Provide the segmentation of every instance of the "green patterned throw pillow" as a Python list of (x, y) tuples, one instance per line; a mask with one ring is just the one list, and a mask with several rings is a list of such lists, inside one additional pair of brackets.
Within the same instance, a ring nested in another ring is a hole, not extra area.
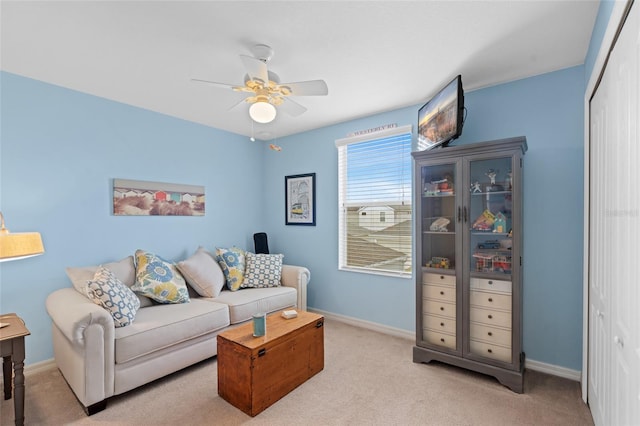
[(232, 291), (236, 291), (240, 289), (244, 279), (245, 265), (245, 251), (237, 247), (233, 247), (228, 249), (222, 248), (216, 248), (216, 257), (218, 262), (224, 273), (228, 289)]
[(131, 288), (134, 292), (148, 297), (160, 303), (185, 303), (190, 301), (186, 282), (173, 263), (167, 261), (152, 253), (141, 250), (136, 250), (135, 255), (136, 279), (134, 284)]
[(96, 272), (92, 280), (89, 280), (86, 287), (87, 297), (95, 303), (110, 312), (116, 328), (123, 327), (133, 322), (135, 318), (136, 313), (140, 306), (140, 301), (133, 291), (117, 278), (113, 272), (101, 265)]
[(245, 275), (242, 288), (256, 288), (275, 287), (280, 286), (280, 282), (283, 258), (283, 254), (257, 254), (246, 252), (246, 266)]

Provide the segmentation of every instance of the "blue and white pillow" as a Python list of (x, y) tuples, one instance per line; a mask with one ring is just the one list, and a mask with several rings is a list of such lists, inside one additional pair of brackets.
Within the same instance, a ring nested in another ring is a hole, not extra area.
[(246, 266), (242, 288), (256, 288), (275, 287), (280, 286), (281, 272), (282, 270), (283, 254), (257, 254), (245, 252)]
[(101, 306), (111, 313), (116, 328), (123, 327), (132, 323), (140, 306), (140, 300), (132, 290), (116, 277), (113, 272), (101, 265), (96, 272), (92, 280), (89, 280), (87, 284), (87, 296), (96, 304)]
[(190, 301), (186, 281), (177, 269), (175, 265), (152, 253), (141, 250), (136, 250), (134, 258), (136, 273), (136, 280), (131, 289), (138, 294), (148, 297), (160, 303), (168, 304), (175, 303), (187, 303)]
[(216, 258), (224, 274), (226, 280), (226, 284), (229, 290), (236, 291), (241, 288), (243, 283), (246, 264), (245, 251), (237, 247), (232, 247), (230, 248), (216, 248)]

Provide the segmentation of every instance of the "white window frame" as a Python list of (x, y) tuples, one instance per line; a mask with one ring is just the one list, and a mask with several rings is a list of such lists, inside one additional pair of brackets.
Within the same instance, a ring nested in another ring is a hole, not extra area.
[[(411, 125), (406, 125), (360, 135), (339, 139), (335, 141), (338, 152), (338, 187), (339, 231), (338, 239), (339, 243), (339, 257), (338, 264), (339, 270), (407, 278), (411, 278), (414, 267), (412, 263), (412, 271), (398, 271), (375, 268), (364, 266), (347, 265), (347, 235), (346, 216), (348, 204), (346, 199), (347, 193), (347, 164), (346, 160), (347, 148), (350, 145), (409, 134), (409, 148), (407, 154), (410, 158), (413, 137)], [(413, 175), (412, 170), (412, 162), (410, 159), (407, 173), (408, 187), (402, 191), (402, 200), (411, 206), (411, 230), (413, 230), (413, 209), (411, 180)], [(413, 262), (413, 243), (411, 242), (408, 255), (411, 262)], [(413, 239), (413, 231), (410, 231), (410, 238)], [(389, 203), (381, 203), (381, 205)]]

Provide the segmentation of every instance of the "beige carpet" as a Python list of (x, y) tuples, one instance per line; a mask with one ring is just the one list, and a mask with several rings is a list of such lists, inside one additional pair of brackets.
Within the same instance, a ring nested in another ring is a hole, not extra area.
[[(31, 374), (26, 377), (26, 424), (38, 425), (270, 425), (593, 425), (589, 410), (581, 400), (579, 383), (527, 370), (525, 376), (525, 394), (515, 394), (492, 378), (439, 363), (418, 364), (412, 363), (412, 342), (327, 319), (325, 326), (325, 369), (253, 419), (217, 396), (216, 359), (208, 360), (143, 387), (110, 399), (106, 411), (87, 417), (57, 369)], [(13, 424), (13, 400), (3, 401), (1, 405), (0, 424), (5, 425)]]

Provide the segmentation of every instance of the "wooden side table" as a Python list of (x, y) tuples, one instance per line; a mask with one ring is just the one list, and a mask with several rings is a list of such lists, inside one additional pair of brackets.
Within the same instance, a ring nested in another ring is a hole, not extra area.
[(9, 324), (0, 328), (0, 355), (3, 359), (4, 400), (11, 399), (12, 383), (14, 391), (14, 401), (15, 425), (24, 425), (24, 391), (25, 391), (23, 370), (24, 366), (25, 350), (24, 337), (31, 334), (26, 327), (23, 320), (14, 313), (0, 315), (0, 323)]

